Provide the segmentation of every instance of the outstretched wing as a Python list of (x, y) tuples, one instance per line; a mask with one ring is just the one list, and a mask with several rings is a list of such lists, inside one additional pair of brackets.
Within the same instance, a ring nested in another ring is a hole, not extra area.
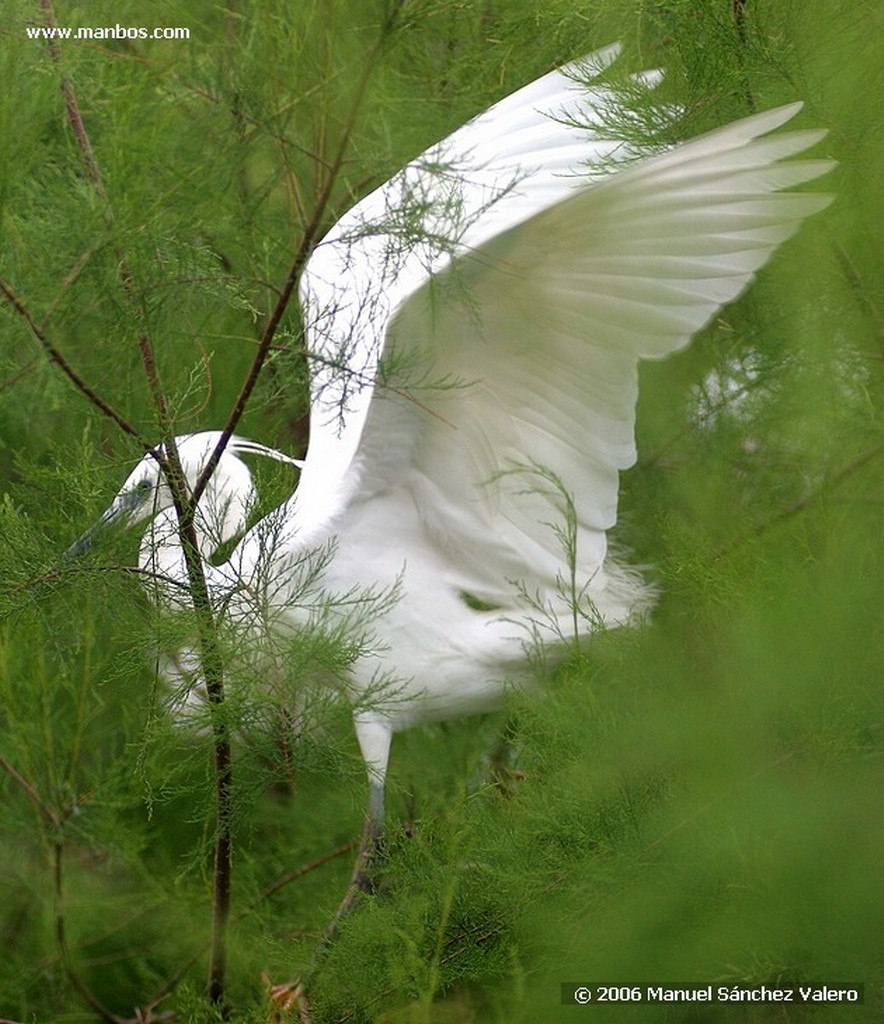
[[(299, 487), (298, 516), (303, 526), (323, 523), (346, 503), (356, 484), (350, 469), (359, 446), (385, 348), (387, 327), (395, 310), (455, 257), (538, 213), (584, 184), (595, 168), (628, 148), (592, 130), (574, 130), (572, 121), (589, 121), (618, 100), (616, 94), (602, 84), (588, 90), (586, 81), (600, 75), (616, 58), (621, 48), (616, 44), (538, 79), (499, 102), (411, 162), (404, 169), (346, 213), (319, 244), (308, 263), (299, 286), (311, 365), (310, 447)], [(654, 86), (661, 76), (652, 71), (635, 79)]]
[[(473, 121), (356, 207), (335, 228), (310, 262), (302, 294), (310, 325), (310, 346), (319, 358), (310, 450), (299, 490), (303, 508), (333, 516), (368, 500), (414, 502), (465, 588), (488, 600), (499, 599), (507, 580), (520, 579), (532, 590), (549, 588), (566, 571), (560, 527), (568, 516), (576, 531), (580, 583), (602, 579), (606, 531), (616, 520), (618, 472), (635, 461), (634, 428), (638, 358), (659, 358), (684, 346), (723, 304), (736, 299), (777, 245), (829, 199), (815, 194), (782, 192), (828, 171), (827, 160), (789, 160), (820, 139), (820, 131), (768, 135), (800, 110), (800, 103), (756, 115), (664, 152), (628, 162), (611, 174), (611, 162), (630, 155), (622, 145), (577, 126), (617, 101), (610, 89), (578, 86), (567, 68), (538, 80)], [(599, 610), (611, 621), (627, 613), (613, 602)], [(589, 60), (600, 69), (617, 54), (609, 48)]]

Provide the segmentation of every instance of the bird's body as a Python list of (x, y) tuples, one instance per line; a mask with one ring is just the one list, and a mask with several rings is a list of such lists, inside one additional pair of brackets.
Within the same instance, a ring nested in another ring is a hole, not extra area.
[[(575, 66), (553, 72), (512, 95), (426, 153), (348, 212), (317, 247), (302, 277), (301, 297), (311, 369), (311, 442), (296, 493), (274, 516), (247, 533), (224, 566), (206, 566), (207, 579), (235, 622), (273, 621), (286, 631), (314, 622), (320, 602), (303, 599), (313, 552), (325, 551), (321, 584), (326, 613), (358, 623), (360, 606), (370, 622), (343, 681), (353, 701), (357, 735), (372, 778), (372, 815), (377, 826), (392, 734), (416, 723), (483, 711), (498, 705), (507, 685), (526, 678), (525, 643), (546, 626), (553, 641), (632, 621), (647, 608), (651, 595), (637, 575), (609, 558), (606, 533), (616, 520), (619, 471), (635, 462), (634, 422), (638, 361), (675, 352), (747, 286), (774, 249), (829, 197), (784, 191), (828, 171), (828, 161), (791, 159), (822, 137), (818, 131), (769, 135), (797, 113), (800, 103), (759, 114), (668, 150), (643, 154), (585, 124), (609, 118), (619, 99), (610, 87), (577, 81), (599, 75), (618, 53), (612, 46)], [(660, 75), (635, 76), (636, 88), (653, 88)], [(143, 461), (144, 477), (159, 481), (156, 463)]]

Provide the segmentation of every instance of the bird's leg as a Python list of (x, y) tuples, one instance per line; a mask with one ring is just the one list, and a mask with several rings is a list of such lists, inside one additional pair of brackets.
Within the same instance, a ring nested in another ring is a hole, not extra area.
[(511, 717), (505, 724), (494, 747), (489, 754), (487, 760), (490, 781), (505, 798), (513, 797), (516, 791), (516, 784), (524, 778), (523, 773), (513, 766), (514, 756), (514, 741), (517, 735), (517, 729), (515, 721)]
[(348, 890), (335, 915), (335, 923), (351, 911), (360, 894), (374, 891), (373, 870), (382, 854), (385, 806), (384, 788), (392, 735), (389, 725), (385, 722), (356, 715), (355, 730), (369, 775), (369, 805), (362, 839)]
[(375, 889), (375, 882), (372, 871), (373, 867), (381, 860), (383, 853), (384, 821), (384, 794), (382, 785), (372, 778), (370, 782), (370, 793), (369, 808), (357, 857), (354, 865), (349, 894), (353, 898), (360, 893), (372, 893)]
[(334, 919), (324, 938), (325, 943), (329, 943), (336, 933), (338, 922), (352, 911), (361, 895), (375, 891), (374, 869), (382, 857), (383, 849), (383, 787), (371, 780), (370, 806), (348, 889), (336, 911)]
[[(306, 974), (292, 990), (297, 992), (299, 1012), (302, 1005), (309, 1015), (309, 1006), (306, 995), (319, 969), (323, 958), (336, 937), (340, 923), (354, 908), (360, 895), (374, 891), (373, 869), (382, 854), (384, 811), (384, 786), (383, 777), (369, 775), (370, 793), (369, 806), (363, 835), (348, 889), (314, 954), (311, 966)], [(362, 750), (367, 762), (366, 748), (357, 725), (357, 732)], [(388, 733), (385, 749), (388, 757), (391, 734)], [(309, 1021), (309, 1017), (301, 1016), (302, 1021)]]

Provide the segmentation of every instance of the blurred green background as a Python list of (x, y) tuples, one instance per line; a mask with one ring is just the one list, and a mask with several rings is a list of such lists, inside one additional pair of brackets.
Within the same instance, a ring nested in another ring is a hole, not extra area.
[[(506, 714), (419, 730), (396, 738), (390, 784), (390, 849), (382, 890), (345, 923), (311, 985), (314, 1020), (395, 1024), (579, 1020), (707, 1022), (882, 1020), (884, 904), (882, 562), (882, 216), (884, 212), (884, 10), (874, 1), (713, 0), (408, 0), (374, 62), (324, 221), (327, 225), (405, 161), (495, 100), (559, 63), (621, 38), (623, 70), (666, 66), (662, 97), (683, 106), (682, 137), (763, 107), (804, 99), (798, 126), (830, 130), (818, 151), (840, 162), (825, 184), (838, 200), (781, 249), (753, 288), (676, 359), (642, 368), (638, 466), (624, 475), (617, 540), (660, 586), (661, 601), (646, 629), (602, 636), (531, 695), (514, 695)], [(179, 432), (219, 427), (225, 421), (327, 175), (390, 0), (266, 0), (55, 3), (58, 25), (188, 26), (190, 40), (65, 42), (59, 65), (25, 29), (44, 23), (37, 0), (5, 0), (0, 36), (0, 274), (79, 373), (146, 436), (159, 433), (138, 350), (139, 331), (151, 333)], [(112, 1014), (128, 1019), (174, 982), (159, 1008), (187, 1021), (212, 1020), (202, 997), (210, 919), (211, 770), (207, 740), (169, 725), (151, 658), (162, 629), (136, 581), (114, 567), (135, 562), (138, 539), (124, 536), (91, 561), (55, 574), (58, 556), (106, 505), (141, 452), (51, 367), (20, 315), (0, 302), (0, 601), (0, 837), (0, 1016), (27, 1022), (96, 1020), (65, 968), (56, 935), (62, 918), (73, 971)], [(346, 850), (267, 895), (267, 888), (358, 836), (366, 784), (345, 708), (331, 709), (321, 732), (289, 751), (260, 729), (237, 745), (233, 931), (229, 990), (232, 1020), (271, 1020), (266, 985), (301, 977), (350, 876)], [(560, 982), (775, 984), (865, 982), (864, 1007), (562, 1007)], [(307, 437), (297, 309), (292, 305), (239, 432), (300, 455)], [(518, 781), (509, 799), (487, 784), (486, 757), (507, 718), (515, 722)], [(67, 121), (60, 75), (74, 88), (110, 202), (96, 198)], [(285, 494), (287, 475), (265, 472), (268, 501)], [(129, 296), (120, 281), (121, 253), (135, 283)]]

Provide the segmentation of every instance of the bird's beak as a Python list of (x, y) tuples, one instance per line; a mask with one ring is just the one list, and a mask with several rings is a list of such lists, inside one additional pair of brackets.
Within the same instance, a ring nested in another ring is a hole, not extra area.
[(127, 521), (131, 513), (140, 502), (140, 496), (134, 491), (119, 495), (98, 520), (69, 547), (62, 555), (62, 560), (69, 560), (80, 556), (89, 551), (100, 537), (114, 524)]
[(64, 552), (62, 559), (67, 560), (81, 556), (92, 548), (95, 542), (118, 516), (119, 512), (112, 505), (81, 537)]

